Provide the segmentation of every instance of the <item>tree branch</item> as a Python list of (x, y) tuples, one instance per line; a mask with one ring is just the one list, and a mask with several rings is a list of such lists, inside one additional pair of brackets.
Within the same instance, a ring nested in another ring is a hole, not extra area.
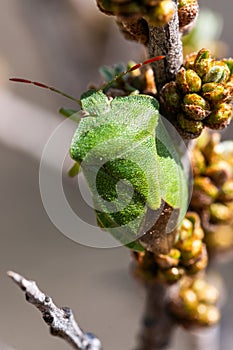
[[(160, 27), (149, 26), (149, 39), (147, 43), (147, 49), (150, 57), (164, 55), (165, 59), (153, 63), (152, 66), (154, 73), (156, 86), (158, 93), (165, 84), (175, 79), (175, 77), (183, 61), (183, 52), (182, 48), (181, 35), (179, 32), (179, 23), (177, 7), (178, 0), (173, 0), (176, 7), (176, 10), (172, 19), (167, 25)], [(160, 283), (155, 283), (147, 286), (146, 290), (147, 294), (146, 305), (142, 324), (142, 328), (139, 337), (139, 344), (136, 350), (159, 350), (166, 349), (170, 342), (175, 326), (174, 321), (167, 311), (166, 305), (167, 303), (167, 296), (169, 291), (169, 287)]]
[(146, 302), (145, 312), (144, 313), (141, 332), (139, 336), (139, 345), (136, 350), (159, 350), (166, 349), (170, 342), (173, 332), (175, 324), (174, 321), (167, 311), (166, 307), (169, 289), (168, 286), (158, 282), (156, 282), (146, 286), (147, 297)]
[[(175, 79), (175, 76), (181, 65), (183, 60), (182, 44), (181, 39), (181, 35), (179, 32), (179, 25), (178, 12), (176, 8), (176, 10), (172, 19), (167, 25), (160, 27), (149, 26), (149, 40), (147, 45), (147, 49), (150, 57), (164, 55), (165, 59), (156, 62), (152, 64), (155, 76), (155, 80), (158, 91), (168, 82)], [(178, 0), (173, 0), (177, 8), (177, 4)]]
[(26, 279), (22, 276), (14, 272), (8, 271), (8, 276), (24, 291), (26, 296), (26, 300), (33, 305), (42, 313), (44, 321), (50, 326), (51, 334), (62, 338), (68, 342), (74, 349), (79, 350), (101, 350), (102, 348), (100, 340), (91, 333), (84, 333), (77, 324), (75, 320), (71, 309), (67, 307), (63, 307), (59, 308), (54, 304), (51, 298), (42, 292), (41, 292), (34, 281), (30, 281)]

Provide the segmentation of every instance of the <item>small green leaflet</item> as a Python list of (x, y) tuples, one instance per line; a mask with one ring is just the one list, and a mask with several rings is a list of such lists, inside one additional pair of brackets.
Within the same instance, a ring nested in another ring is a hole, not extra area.
[(184, 214), (188, 199), (187, 180), (178, 154), (172, 140), (167, 132), (159, 115), (159, 106), (156, 99), (147, 95), (131, 95), (123, 97), (116, 97), (110, 101), (102, 91), (91, 90), (81, 96), (81, 105), (85, 115), (80, 121), (71, 143), (70, 152), (71, 156), (76, 162), (71, 173), (75, 176), (80, 166), (92, 194), (93, 202), (99, 226), (108, 231), (123, 244), (138, 250), (142, 248), (138, 242), (132, 244), (137, 238), (148, 230), (148, 222), (146, 222), (146, 216), (148, 209), (158, 211), (163, 201), (175, 209), (181, 209), (180, 216)]

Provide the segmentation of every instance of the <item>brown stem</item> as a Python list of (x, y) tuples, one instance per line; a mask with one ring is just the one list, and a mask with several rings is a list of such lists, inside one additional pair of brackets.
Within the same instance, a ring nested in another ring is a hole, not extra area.
[[(182, 63), (183, 58), (181, 36), (179, 32), (179, 28), (178, 11), (176, 11), (171, 21), (166, 25), (161, 27), (157, 27), (149, 26), (149, 40), (147, 45), (147, 49), (150, 57), (162, 55), (166, 56), (164, 60), (153, 63), (153, 68), (155, 75), (156, 86), (159, 92), (163, 85), (172, 80), (174, 80), (176, 74)], [(177, 0), (173, 0), (177, 8)]]
[[(175, 324), (166, 309), (167, 295), (169, 290), (168, 286), (158, 283), (154, 283), (154, 284), (147, 286), (147, 298), (141, 331), (139, 337), (139, 344), (136, 350), (160, 350), (164, 349), (169, 345)], [(147, 49), (150, 57), (164, 55), (165, 59), (156, 62), (152, 64), (155, 76), (156, 88), (157, 86), (158, 93), (164, 85), (168, 82), (175, 79), (175, 76), (181, 65), (183, 60), (182, 44), (179, 29), (178, 13), (176, 10), (173, 18), (166, 26), (160, 27), (155, 27), (149, 26), (149, 39), (147, 45)], [(177, 0), (173, 0), (176, 6), (177, 8)]]
[(148, 285), (146, 290), (147, 294), (146, 305), (144, 314), (143, 318), (142, 327), (139, 337), (139, 344), (136, 350), (159, 350), (166, 349), (170, 342), (172, 334), (174, 327), (174, 322), (168, 313), (165, 306), (167, 301), (168, 286), (162, 284), (157, 282), (150, 285)]

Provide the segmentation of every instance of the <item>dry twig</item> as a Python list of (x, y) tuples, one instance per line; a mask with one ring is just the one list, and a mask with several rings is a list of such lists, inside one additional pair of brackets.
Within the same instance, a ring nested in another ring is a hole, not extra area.
[(43, 316), (44, 321), (50, 326), (51, 334), (62, 338), (68, 342), (74, 349), (83, 350), (101, 350), (102, 348), (100, 340), (91, 333), (84, 333), (78, 325), (75, 320), (71, 309), (67, 307), (62, 307), (60, 308), (55, 305), (50, 297), (40, 291), (35, 282), (26, 279), (22, 276), (14, 272), (8, 271), (8, 276), (24, 291), (26, 296), (26, 300), (40, 310)]

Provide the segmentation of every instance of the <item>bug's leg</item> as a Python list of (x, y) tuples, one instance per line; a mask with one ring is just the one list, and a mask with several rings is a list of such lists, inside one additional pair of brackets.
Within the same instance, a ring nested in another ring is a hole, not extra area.
[(129, 69), (114, 77), (114, 79), (113, 79), (103, 86), (101, 90), (104, 90), (108, 88), (115, 82), (119, 79), (131, 72), (142, 67), (143, 66), (154, 62), (162, 59), (166, 57), (164, 56), (156, 56), (156, 57), (143, 61), (145, 62), (139, 63), (129, 68)]
[(68, 172), (68, 175), (73, 178), (73, 177), (77, 176), (80, 170), (80, 164), (77, 162), (75, 162)]

